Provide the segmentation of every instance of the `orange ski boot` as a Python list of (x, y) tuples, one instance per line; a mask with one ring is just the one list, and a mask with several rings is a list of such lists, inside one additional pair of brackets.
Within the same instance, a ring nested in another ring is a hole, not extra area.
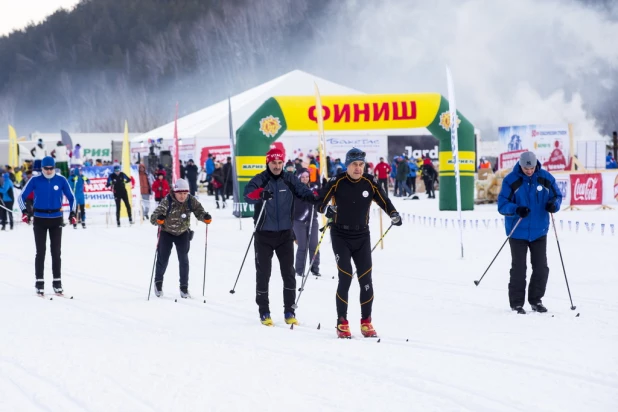
[(365, 319), (361, 319), (361, 332), (362, 334), (365, 338), (370, 337), (377, 337), (377, 334), (371, 323), (371, 317), (369, 317)]
[(350, 332), (349, 323), (347, 320), (342, 317), (338, 319), (337, 330), (337, 334), (338, 338), (343, 339), (351, 339), (352, 336)]

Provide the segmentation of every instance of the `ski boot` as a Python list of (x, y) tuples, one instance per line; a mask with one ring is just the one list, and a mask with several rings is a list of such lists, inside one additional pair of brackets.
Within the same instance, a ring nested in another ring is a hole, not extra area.
[(134, 222), (131, 217), (129, 217), (129, 222), (131, 226), (132, 224), (133, 226)]
[(311, 275), (317, 277), (321, 277), (321, 275), (318, 270), (316, 270), (312, 269), (311, 271)]
[(76, 229), (77, 229), (77, 224), (73, 224), (73, 228)]
[(121, 226), (120, 222), (118, 220), (117, 225), (117, 227), (120, 228)]
[(226, 205), (226, 203), (227, 202), (223, 201), (222, 206), (223, 209), (225, 209)]
[(272, 320), (269, 312), (267, 312), (260, 315), (260, 317), (261, 323), (266, 326), (274, 326), (274, 324)]
[(37, 282), (37, 286), (35, 286), (35, 289), (37, 296), (44, 298), (45, 297), (44, 288), (43, 282)]
[(351, 339), (352, 336), (350, 332), (349, 326), (349, 322), (345, 319), (342, 317), (338, 319), (337, 330), (337, 334), (338, 338), (343, 339)]
[(186, 286), (181, 286), (180, 289), (180, 297), (184, 299), (191, 298), (191, 296), (188, 290), (188, 287)]
[(362, 334), (365, 338), (370, 337), (377, 337), (377, 334), (371, 323), (371, 317), (369, 317), (365, 319), (361, 319), (361, 332)]
[(54, 280), (53, 283), (53, 290), (56, 295), (61, 296), (63, 295), (63, 291), (62, 284), (60, 280)]
[(546, 307), (541, 303), (543, 302), (539, 302), (535, 304), (530, 304), (531, 307), (533, 311), (541, 313), (544, 313), (548, 311)]
[(220, 209), (219, 201), (216, 201), (216, 209)]
[(162, 282), (155, 282), (155, 286), (154, 291), (156, 296), (158, 297), (162, 297), (163, 295), (162, 286)]
[(297, 325), (299, 324), (296, 318), (295, 319), (295, 314), (292, 312), (285, 312), (284, 315), (285, 319), (285, 323), (291, 325)]
[(526, 312), (523, 308), (522, 306), (514, 306), (516, 307), (512, 307), (512, 310), (517, 312), (517, 314), (526, 314)]
[(81, 225), (83, 229), (86, 229), (86, 223), (84, 222), (82, 222)]

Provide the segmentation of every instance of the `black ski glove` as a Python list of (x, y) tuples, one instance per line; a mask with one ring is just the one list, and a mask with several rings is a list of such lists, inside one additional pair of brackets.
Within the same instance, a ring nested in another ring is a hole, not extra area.
[(402, 220), (398, 212), (392, 212), (390, 216), (392, 224), (396, 226), (401, 226), (402, 224)]
[(336, 215), (337, 211), (337, 207), (332, 205), (328, 205), (326, 208), (325, 213), (326, 218), (330, 219), (332, 218)]
[(547, 203), (545, 207), (545, 210), (550, 213), (556, 213), (557, 211), (557, 206), (555, 202), (551, 201)]
[(261, 199), (266, 201), (272, 199), (273, 197), (273, 193), (267, 190), (263, 190), (260, 194), (260, 197)]
[(517, 207), (516, 212), (516, 214), (522, 218), (524, 218), (528, 216), (530, 212), (530, 209), (527, 207)]

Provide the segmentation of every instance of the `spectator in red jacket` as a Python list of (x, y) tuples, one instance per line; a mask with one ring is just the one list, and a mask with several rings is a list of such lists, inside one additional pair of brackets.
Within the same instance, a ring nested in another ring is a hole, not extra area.
[(152, 187), (152, 191), (155, 196), (155, 200), (158, 204), (162, 200), (169, 194), (170, 190), (169, 184), (165, 178), (166, 172), (163, 170), (159, 170), (157, 173), (157, 179), (153, 182)]
[(384, 191), (388, 196), (388, 178), (391, 171), (391, 168), (389, 164), (385, 162), (383, 157), (380, 157), (379, 162), (374, 168), (375, 174), (378, 179), (378, 184)]

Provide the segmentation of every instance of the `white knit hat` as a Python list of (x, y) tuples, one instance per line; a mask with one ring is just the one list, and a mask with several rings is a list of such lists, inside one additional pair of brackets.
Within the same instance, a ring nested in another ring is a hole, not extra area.
[(190, 190), (189, 185), (186, 180), (182, 179), (177, 179), (173, 187), (174, 192), (178, 193), (181, 192), (189, 192)]

